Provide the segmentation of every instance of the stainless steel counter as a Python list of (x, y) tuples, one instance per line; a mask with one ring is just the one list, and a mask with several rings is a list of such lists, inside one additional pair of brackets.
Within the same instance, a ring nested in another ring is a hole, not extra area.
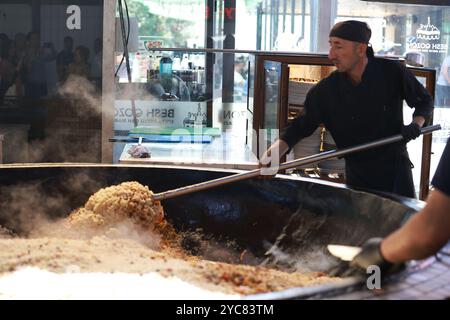
[(221, 137), (213, 139), (211, 143), (142, 143), (151, 153), (151, 158), (133, 158), (127, 151), (136, 143), (130, 143), (126, 144), (120, 157), (119, 163), (124, 164), (147, 164), (170, 165), (181, 166), (204, 167), (248, 170), (258, 168), (258, 160), (248, 146), (241, 142), (231, 139)]

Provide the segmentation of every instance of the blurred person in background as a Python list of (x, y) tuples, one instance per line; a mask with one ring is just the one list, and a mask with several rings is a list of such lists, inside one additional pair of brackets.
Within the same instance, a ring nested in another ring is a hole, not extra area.
[(73, 38), (67, 35), (64, 39), (64, 48), (58, 55), (56, 60), (56, 64), (58, 79), (59, 83), (61, 84), (65, 82), (67, 78), (69, 65), (74, 62), (74, 54), (73, 50), (74, 44)]
[(234, 66), (234, 93), (235, 101), (240, 101), (244, 99), (244, 98), (247, 94), (247, 81), (245, 77), (244, 78), (246, 66), (245, 58), (243, 56), (239, 56), (236, 60)]
[(74, 60), (68, 67), (68, 78), (72, 75), (83, 77), (87, 79), (89, 78), (91, 71), (90, 72), (89, 55), (89, 50), (87, 47), (83, 46), (79, 46), (75, 49), (74, 54)]
[[(15, 37), (14, 44), (14, 63), (16, 67), (18, 74), (20, 75), (25, 55), (26, 55), (27, 45), (26, 35), (23, 33), (17, 33)], [(15, 91), (17, 97), (23, 97), (24, 93), (23, 83), (21, 76), (17, 76), (15, 82)]]
[(102, 47), (102, 40), (98, 38), (94, 40), (94, 53), (92, 56), (90, 64), (91, 68), (91, 78), (95, 83), (97, 88), (101, 90), (102, 70), (102, 52), (103, 54)]
[(6, 37), (2, 37), (0, 40), (0, 104), (2, 104), (7, 91), (14, 83), (17, 75), (16, 68), (14, 64), (14, 46), (13, 42)]
[(36, 32), (30, 32), (27, 36), (27, 49), (23, 60), (23, 64), (21, 69), (23, 84), (24, 82), (24, 95), (29, 99), (38, 99), (48, 95), (46, 68), (46, 63), (47, 63), (56, 59), (56, 52), (53, 44), (48, 42), (41, 47), (41, 43), (40, 34)]
[(444, 60), (441, 66), (439, 74), (437, 79), (436, 86), (436, 107), (450, 107), (450, 54)]

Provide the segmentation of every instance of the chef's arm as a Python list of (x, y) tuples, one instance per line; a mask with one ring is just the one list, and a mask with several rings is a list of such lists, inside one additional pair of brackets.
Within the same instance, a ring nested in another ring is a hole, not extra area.
[(436, 189), (431, 192), (426, 204), (425, 208), (408, 220), (406, 224), (395, 232), (388, 236), (381, 244), (381, 252), (383, 257), (389, 262), (396, 263), (414, 259), (422, 259), (430, 256), (436, 253), (441, 247), (445, 245), (450, 238), (450, 217), (448, 209), (450, 206), (450, 196)]
[(413, 118), (413, 122), (419, 125), (419, 126), (421, 129), (424, 125), (426, 121), (425, 117), (421, 116), (416, 116)]

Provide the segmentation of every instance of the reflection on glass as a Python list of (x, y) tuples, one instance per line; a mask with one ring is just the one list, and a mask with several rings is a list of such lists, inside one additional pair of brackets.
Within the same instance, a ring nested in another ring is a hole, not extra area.
[(264, 128), (269, 129), (273, 129), (277, 128), (278, 107), (279, 99), (280, 80), (281, 74), (281, 62), (266, 61), (264, 62), (265, 82), (265, 115)]

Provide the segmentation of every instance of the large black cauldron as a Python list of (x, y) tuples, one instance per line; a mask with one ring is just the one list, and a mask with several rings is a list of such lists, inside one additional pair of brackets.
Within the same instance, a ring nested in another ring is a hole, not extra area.
[[(264, 253), (275, 243), (293, 258), (311, 250), (322, 250), (328, 243), (355, 245), (360, 245), (367, 239), (374, 236), (384, 236), (400, 226), (411, 214), (419, 209), (421, 202), (390, 195), (380, 195), (349, 189), (342, 185), (313, 180), (281, 176), (271, 180), (253, 179), (163, 201), (167, 219), (179, 230), (194, 230), (200, 228), (206, 233), (222, 239), (231, 239), (242, 249), (246, 249), (256, 257), (265, 258)], [(43, 215), (53, 218), (62, 217), (85, 203), (89, 196), (101, 188), (127, 181), (137, 181), (147, 186), (156, 193), (229, 175), (236, 172), (186, 168), (102, 165), (59, 165), (11, 166), (0, 168), (0, 224), (24, 236), (32, 228), (36, 217)]]

